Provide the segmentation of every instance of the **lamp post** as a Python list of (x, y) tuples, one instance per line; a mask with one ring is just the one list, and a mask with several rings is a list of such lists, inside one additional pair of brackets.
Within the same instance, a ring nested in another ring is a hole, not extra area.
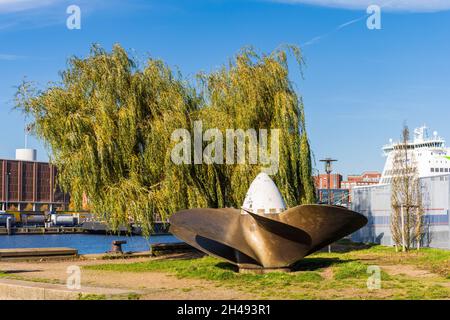
[[(332, 162), (338, 161), (335, 159), (333, 159), (329, 157), (326, 158), (319, 161), (324, 162), (325, 166), (325, 171), (327, 174), (327, 193), (328, 205), (332, 205), (330, 188), (331, 182)], [(331, 245), (328, 245), (328, 252), (331, 253)]]
[(327, 157), (329, 158), (322, 159), (319, 161), (324, 162), (325, 166), (325, 171), (327, 174), (327, 191), (328, 205), (331, 205), (332, 203), (330, 193), (331, 178), (332, 166), (332, 162), (334, 162), (338, 160), (334, 159)]

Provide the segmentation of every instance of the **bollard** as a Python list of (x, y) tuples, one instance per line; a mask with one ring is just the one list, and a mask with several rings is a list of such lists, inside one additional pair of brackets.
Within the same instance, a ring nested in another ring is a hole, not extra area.
[(127, 242), (128, 241), (120, 240), (116, 240), (112, 242), (111, 252), (114, 253), (123, 253), (122, 248), (122, 244), (126, 244)]
[(9, 235), (11, 235), (12, 219), (11, 217), (7, 217), (6, 222), (6, 227), (8, 236)]

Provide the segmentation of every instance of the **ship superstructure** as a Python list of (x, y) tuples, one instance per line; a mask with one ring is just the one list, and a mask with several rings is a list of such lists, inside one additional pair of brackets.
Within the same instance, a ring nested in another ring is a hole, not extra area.
[[(390, 221), (392, 211), (391, 202), (391, 186), (392, 178), (398, 174), (397, 170), (402, 170), (400, 165), (394, 166), (394, 160), (407, 158), (410, 166), (416, 169), (422, 192), (422, 200), (424, 224), (422, 246), (445, 248), (450, 249), (450, 226), (449, 222), (450, 208), (450, 149), (445, 146), (445, 140), (435, 132), (430, 136), (426, 125), (414, 130), (413, 139), (407, 143), (390, 141), (387, 145), (383, 146), (383, 152), (386, 157), (386, 161), (380, 181), (378, 185), (354, 187), (351, 192), (351, 209), (366, 216), (368, 220), (367, 225), (351, 236), (354, 241), (377, 243), (385, 245), (393, 245), (391, 234)], [(397, 150), (406, 146), (407, 150), (407, 157), (396, 158)]]
[[(423, 126), (414, 130), (414, 136), (413, 140), (407, 143), (408, 155), (409, 160), (414, 162), (414, 164), (417, 168), (419, 178), (436, 176), (448, 174), (450, 173), (450, 149), (445, 147), (445, 140), (439, 136), (435, 130), (432, 136), (429, 135), (427, 126)], [(387, 157), (384, 169), (380, 180), (380, 184), (387, 184), (391, 183), (392, 179), (397, 173), (393, 167), (395, 151), (400, 148), (404, 148), (404, 142), (393, 142), (391, 139), (389, 144), (383, 146), (383, 154)]]

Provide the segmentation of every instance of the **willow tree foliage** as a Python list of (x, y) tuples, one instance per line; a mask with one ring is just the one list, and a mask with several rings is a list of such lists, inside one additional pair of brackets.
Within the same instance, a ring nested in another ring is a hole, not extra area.
[(287, 51), (291, 50), (302, 65), (299, 49), (292, 47), (278, 50), (269, 55), (258, 56), (252, 49), (244, 49), (226, 66), (215, 72), (198, 74), (199, 81), (193, 84), (174, 73), (161, 60), (149, 59), (141, 69), (122, 47), (116, 44), (110, 53), (94, 45), (88, 58), (69, 58), (67, 69), (61, 73), (61, 81), (38, 91), (31, 83), (22, 83), (17, 92), (17, 107), (34, 120), (35, 134), (47, 144), (52, 161), (59, 167), (59, 184), (71, 194), (77, 206), (81, 206), (83, 195), (88, 198), (91, 210), (107, 221), (114, 227), (130, 221), (140, 223), (148, 233), (155, 219), (164, 219), (181, 208), (240, 206), (250, 183), (261, 169), (261, 164), (239, 163), (188, 164), (176, 165), (171, 159), (171, 152), (178, 141), (172, 140), (172, 133), (181, 127), (193, 133), (194, 123), (202, 120), (203, 129), (216, 128), (225, 135), (227, 129), (267, 129), (270, 135), (271, 129), (280, 129), (278, 170), (273, 177), (289, 206), (314, 202), (314, 190), (311, 174), (311, 158), (302, 102), (293, 89), (288, 77)]

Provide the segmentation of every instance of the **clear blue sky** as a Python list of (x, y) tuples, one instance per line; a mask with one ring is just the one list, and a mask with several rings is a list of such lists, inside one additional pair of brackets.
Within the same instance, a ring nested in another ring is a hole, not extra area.
[[(25, 77), (44, 86), (49, 81), (58, 80), (58, 72), (66, 67), (66, 58), (72, 55), (85, 56), (94, 42), (108, 49), (117, 42), (141, 56), (150, 55), (164, 60), (172, 66), (177, 66), (185, 76), (193, 76), (198, 70), (211, 71), (224, 63), (243, 46), (251, 45), (263, 52), (270, 52), (280, 44), (289, 43), (300, 45), (307, 63), (304, 80), (292, 67), (292, 78), (299, 93), (304, 99), (309, 133), (315, 158), (330, 156), (337, 158), (336, 170), (344, 174), (360, 172), (366, 170), (381, 170), (384, 163), (380, 147), (391, 138), (398, 138), (404, 121), (412, 128), (424, 124), (450, 140), (450, 1), (393, 0), (382, 11), (382, 30), (368, 30), (365, 18), (349, 24), (346, 23), (365, 16), (367, 4), (381, 1), (341, 0), (339, 6), (332, 6), (333, 0), (239, 1), (204, 0), (178, 1), (109, 1), (0, 0), (0, 157), (13, 158), (15, 148), (23, 146), (23, 115), (12, 110), (15, 88)], [(75, 3), (81, 7), (81, 30), (67, 30), (66, 25), (66, 7)], [(38, 148), (38, 159), (47, 160), (47, 154), (41, 143), (31, 139), (29, 145)], [(323, 169), (319, 161), (316, 168)]]

